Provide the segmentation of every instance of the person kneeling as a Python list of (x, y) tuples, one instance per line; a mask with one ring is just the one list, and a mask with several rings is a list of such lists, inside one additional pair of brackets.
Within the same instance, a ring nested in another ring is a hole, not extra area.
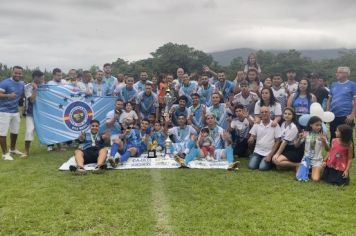
[(79, 137), (79, 142), (83, 144), (83, 148), (75, 150), (75, 156), (76, 166), (70, 166), (70, 170), (76, 174), (80, 175), (88, 173), (84, 168), (84, 164), (97, 163), (93, 173), (102, 173), (106, 168), (105, 162), (107, 155), (107, 148), (103, 146), (105, 145), (105, 140), (109, 140), (110, 135), (108, 133), (102, 134), (99, 133), (99, 129), (100, 123), (98, 120), (92, 120), (90, 123), (90, 131), (86, 132), (82, 132)]

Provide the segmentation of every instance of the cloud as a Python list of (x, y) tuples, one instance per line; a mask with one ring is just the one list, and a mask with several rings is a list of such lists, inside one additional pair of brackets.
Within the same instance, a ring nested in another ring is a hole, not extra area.
[(149, 1), (137, 0), (108, 0), (104, 1), (88, 0), (55, 0), (51, 1), (41, 0), (28, 1), (24, 0), (14, 0), (12, 1), (3, 1), (0, 11), (0, 62), (9, 65), (17, 64), (50, 69), (60, 67), (65, 70), (72, 68), (88, 68), (94, 64), (101, 66), (103, 63), (113, 61), (119, 57), (129, 60), (136, 60), (146, 58), (160, 46), (168, 42), (182, 43), (207, 52), (243, 47), (250, 47), (259, 49), (294, 48), (298, 49), (321, 48), (356, 47), (354, 24), (356, 20), (356, 2), (350, 0), (340, 1), (332, 0), (296, 1), (288, 0), (246, 1), (222, 0), (218, 1), (210, 0), (153, 0)]

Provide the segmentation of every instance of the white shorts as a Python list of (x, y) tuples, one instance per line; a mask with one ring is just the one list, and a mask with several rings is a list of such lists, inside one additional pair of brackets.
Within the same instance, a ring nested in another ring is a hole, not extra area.
[(114, 142), (119, 136), (119, 134), (114, 134), (116, 135), (111, 135), (110, 138), (110, 144), (111, 146)]
[(35, 130), (33, 118), (32, 116), (26, 116), (26, 126), (25, 141), (33, 141), (34, 137), (34, 132)]
[(0, 136), (7, 136), (8, 131), (10, 128), (10, 133), (14, 134), (18, 134), (20, 125), (20, 116), (19, 112), (15, 113), (10, 113), (0, 112)]

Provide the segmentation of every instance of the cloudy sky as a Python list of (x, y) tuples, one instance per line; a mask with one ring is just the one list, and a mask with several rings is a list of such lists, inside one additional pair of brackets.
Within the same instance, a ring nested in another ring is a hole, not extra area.
[(168, 42), (184, 44), (208, 52), (245, 47), (260, 49), (287, 49), (291, 48), (302, 49), (325, 48), (356, 48), (356, 0), (301, 0), (297, 1), (289, 0), (242, 1), (236, 0), (89, 0), (0, 0), (0, 63), (12, 66), (16, 64), (25, 66), (52, 69), (58, 66), (66, 71), (70, 68), (88, 68), (92, 65), (101, 65), (106, 62), (114, 61), (119, 57), (131, 61), (146, 58), (160, 46)]

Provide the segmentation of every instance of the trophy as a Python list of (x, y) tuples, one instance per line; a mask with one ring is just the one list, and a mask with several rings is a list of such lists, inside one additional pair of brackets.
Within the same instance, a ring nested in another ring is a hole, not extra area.
[(169, 137), (168, 135), (167, 138), (165, 141), (165, 154), (164, 158), (167, 159), (173, 158), (172, 157), (171, 149), (172, 143), (172, 142)]
[(158, 144), (156, 140), (155, 140), (150, 144), (148, 146), (148, 156), (146, 157), (151, 158), (155, 158), (157, 157), (157, 153), (156, 152), (157, 146)]
[(169, 111), (171, 107), (176, 100), (176, 98), (175, 97), (171, 95), (171, 90), (170, 92), (169, 86), (166, 90), (166, 95), (164, 97), (165, 106), (163, 116), (167, 116), (169, 113)]

